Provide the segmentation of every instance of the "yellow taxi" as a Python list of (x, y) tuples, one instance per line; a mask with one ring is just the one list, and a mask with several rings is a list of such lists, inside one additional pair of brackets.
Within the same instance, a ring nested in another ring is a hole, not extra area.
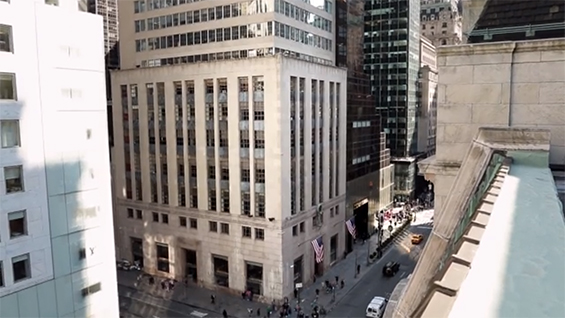
[(424, 236), (420, 234), (413, 234), (411, 238), (411, 242), (412, 244), (417, 245), (421, 243), (424, 239)]

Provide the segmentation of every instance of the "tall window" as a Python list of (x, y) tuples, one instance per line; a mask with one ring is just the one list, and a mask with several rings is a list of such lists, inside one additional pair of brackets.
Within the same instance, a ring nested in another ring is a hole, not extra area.
[(12, 26), (3, 24), (0, 24), (0, 52), (12, 52), (13, 54), (12, 32)]
[(169, 248), (167, 244), (157, 243), (156, 244), (157, 264), (157, 268), (159, 271), (169, 273)]
[(0, 100), (17, 100), (16, 79), (16, 77), (14, 73), (1, 73), (0, 71)]
[(20, 135), (19, 120), (0, 120), (0, 139), (2, 148), (8, 148), (19, 147), (21, 146), (20, 141)]

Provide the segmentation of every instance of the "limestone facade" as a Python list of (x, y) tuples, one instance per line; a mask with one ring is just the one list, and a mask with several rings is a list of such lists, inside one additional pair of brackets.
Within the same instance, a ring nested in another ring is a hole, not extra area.
[[(318, 273), (340, 259), (345, 248), (345, 188), (346, 70), (277, 55), (266, 57), (127, 70), (112, 73), (113, 100), (122, 102), (121, 107), (114, 107), (114, 118), (126, 118), (114, 121), (115, 145), (113, 152), (113, 171), (117, 257), (142, 260), (148, 273), (180, 279), (196, 272), (198, 281), (205, 286), (226, 288), (237, 293), (245, 290), (251, 282), (248, 264), (262, 268), (260, 278), (254, 278), (260, 294), (268, 299), (280, 299), (291, 294), (295, 282), (309, 283), (315, 272), (314, 251), (311, 242), (320, 236), (324, 244), (325, 256)], [(215, 265), (216, 259), (223, 259), (227, 265)], [(160, 98), (159, 85), (164, 87)], [(168, 253), (159, 255), (160, 248)]]
[(492, 126), (504, 127), (543, 128), (550, 130), (551, 134), (550, 151), (550, 166), (565, 166), (565, 94), (563, 88), (565, 84), (565, 39), (536, 40), (535, 41), (509, 42), (443, 47), (438, 49), (438, 68), (439, 74), (437, 124), (437, 155), (420, 162), (420, 171), (435, 184), (435, 210), (441, 211), (442, 204), (452, 185), (462, 160), (479, 127)]

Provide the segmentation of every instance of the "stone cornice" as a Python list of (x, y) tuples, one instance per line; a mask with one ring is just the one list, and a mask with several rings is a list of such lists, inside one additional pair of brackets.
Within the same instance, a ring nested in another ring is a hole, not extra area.
[(560, 38), (558, 39), (523, 41), (511, 41), (490, 43), (470, 44), (451, 46), (442, 46), (437, 49), (437, 57), (457, 56), (468, 55), (512, 53), (514, 51), (515, 53), (526, 52), (553, 51), (565, 50), (565, 39)]

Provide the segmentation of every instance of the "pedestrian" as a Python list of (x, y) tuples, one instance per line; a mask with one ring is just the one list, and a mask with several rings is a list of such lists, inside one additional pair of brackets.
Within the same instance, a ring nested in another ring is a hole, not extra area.
[(344, 287), (344, 283), (345, 285), (343, 278), (341, 281), (341, 289), (345, 288)]
[(316, 296), (319, 296), (319, 289), (317, 289), (315, 290)]
[(335, 276), (335, 284), (337, 285), (339, 281), (339, 276)]
[(224, 309), (222, 313), (223, 317), (223, 318), (227, 318), (228, 316), (227, 311)]
[(298, 290), (296, 287), (294, 290), (294, 298), (297, 299), (298, 297)]
[(357, 265), (357, 273), (359, 276), (360, 272), (360, 265)]
[(257, 317), (260, 317), (261, 316), (260, 309), (259, 307), (256, 312), (257, 313)]
[(210, 297), (211, 299), (211, 304), (215, 304), (215, 302), (216, 296), (213, 294), (212, 293)]

